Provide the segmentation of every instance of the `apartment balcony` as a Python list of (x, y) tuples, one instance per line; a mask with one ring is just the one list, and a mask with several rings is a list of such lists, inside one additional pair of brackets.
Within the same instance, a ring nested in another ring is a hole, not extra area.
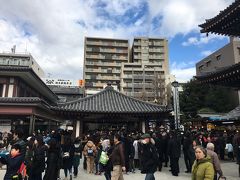
[(155, 49), (149, 48), (149, 52), (156, 53), (154, 52), (159, 53), (164, 53), (164, 49), (160, 48), (162, 49), (158, 48), (160, 49)]
[(116, 55), (111, 56), (110, 54), (105, 56), (103, 55), (86, 55), (86, 58), (93, 59), (97, 59), (112, 60), (117, 60), (128, 61), (128, 56), (114, 56)]
[(153, 56), (149, 55), (149, 59), (164, 59), (164, 56), (162, 55), (157, 56)]
[(137, 98), (139, 98), (146, 97), (151, 98), (155, 97), (155, 93), (153, 92), (144, 92), (146, 93), (142, 92), (124, 92), (125, 95), (130, 96)]
[(138, 55), (134, 55), (134, 59), (141, 59), (142, 57)]
[(106, 76), (97, 76), (96, 79), (99, 80), (120, 80), (120, 77)]
[(149, 46), (164, 46), (164, 42), (149, 42)]
[(86, 58), (97, 59), (105, 59), (105, 56), (101, 55), (86, 55)]
[(141, 44), (141, 42), (134, 41), (133, 45), (136, 46), (140, 46)]
[(110, 47), (108, 46), (119, 47), (128, 47), (128, 43), (124, 43), (112, 42), (108, 42), (94, 41), (86, 41), (86, 45), (102, 46), (106, 46)]
[[(126, 83), (122, 86), (128, 88), (140, 89), (143, 89), (144, 87), (144, 83)], [(154, 87), (152, 83), (145, 83), (145, 88), (149, 88), (147, 89), (152, 88)]]
[(134, 52), (141, 52), (141, 48), (134, 48)]
[(139, 79), (143, 79), (142, 80), (144, 79), (147, 80), (151, 80), (155, 77), (152, 75), (134, 75), (133, 78), (137, 80)]
[(97, 73), (101, 73), (101, 69), (91, 69), (85, 68), (85, 72)]

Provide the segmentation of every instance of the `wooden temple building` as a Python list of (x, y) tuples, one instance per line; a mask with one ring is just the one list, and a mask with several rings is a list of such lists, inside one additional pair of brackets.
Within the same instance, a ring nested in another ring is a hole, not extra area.
[(58, 128), (63, 122), (67, 120), (73, 128), (74, 135), (77, 136), (89, 130), (98, 129), (112, 129), (125, 128), (133, 130), (144, 131), (149, 127), (148, 124), (152, 121), (160, 123), (167, 119), (171, 110), (165, 107), (132, 98), (114, 90), (110, 84), (102, 91), (94, 95), (87, 97), (74, 100), (69, 102), (61, 103), (60, 102), (57, 96), (38, 76), (31, 67), (27, 67), (15, 65), (0, 65), (0, 131), (5, 131), (9, 126), (11, 129), (20, 128), (24, 129), (25, 133), (29, 134), (37, 130), (50, 130)]
[[(216, 16), (210, 19), (207, 19), (206, 22), (200, 25), (201, 29), (201, 33), (207, 33), (207, 35), (210, 33), (232, 37), (240, 38), (240, 0), (236, 0), (228, 7), (222, 11)], [(200, 76), (196, 76), (196, 78), (200, 83), (216, 85), (227, 86), (232, 88), (239, 92), (240, 90), (240, 57), (237, 62), (233, 65), (218, 69)], [(240, 105), (219, 120), (214, 123), (223, 124), (235, 120), (233, 124), (240, 126)], [(238, 52), (240, 56), (240, 47)]]

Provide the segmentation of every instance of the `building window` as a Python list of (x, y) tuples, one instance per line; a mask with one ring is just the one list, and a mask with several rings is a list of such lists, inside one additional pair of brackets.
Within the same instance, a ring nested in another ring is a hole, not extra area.
[(0, 84), (0, 97), (3, 97), (3, 84)]
[(217, 55), (216, 58), (217, 61), (221, 60), (221, 55)]
[(211, 61), (207, 61), (206, 64), (207, 67), (211, 66)]
[(236, 48), (238, 49), (238, 53), (240, 56), (240, 47)]
[(204, 65), (200, 65), (202, 66), (199, 66), (199, 71), (203, 70)]

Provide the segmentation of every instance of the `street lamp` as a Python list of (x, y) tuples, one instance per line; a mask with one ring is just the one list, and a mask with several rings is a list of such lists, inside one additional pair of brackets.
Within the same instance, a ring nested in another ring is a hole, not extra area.
[(172, 82), (171, 84), (174, 88), (173, 94), (174, 106), (174, 115), (175, 125), (175, 129), (178, 130), (179, 128), (180, 111), (179, 108), (179, 96), (178, 91), (179, 83), (176, 81)]

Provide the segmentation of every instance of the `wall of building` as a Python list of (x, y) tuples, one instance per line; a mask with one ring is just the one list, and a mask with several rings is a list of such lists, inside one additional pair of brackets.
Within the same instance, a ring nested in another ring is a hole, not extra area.
[(40, 77), (45, 77), (45, 74), (43, 70), (32, 56), (31, 54), (26, 54), (4, 53), (0, 53), (0, 65), (5, 66), (13, 66), (24, 67), (28, 67), (32, 68), (35, 73)]
[(105, 85), (109, 82), (115, 86), (120, 81), (121, 67), (121, 63), (128, 62), (129, 58), (129, 49), (128, 40), (122, 39), (93, 38), (87, 37), (85, 38), (84, 61), (84, 74), (85, 88), (88, 90), (92, 90), (99, 91), (103, 89)]
[(225, 67), (230, 66), (238, 62), (240, 62), (240, 42), (236, 40), (233, 40), (222, 48), (216, 51), (202, 60), (197, 63), (196, 66), (196, 72), (197, 76), (203, 75), (203, 74), (207, 73), (212, 72)]
[[(237, 38), (230, 38), (230, 42), (226, 45), (213, 53), (207, 57), (200, 61), (196, 64), (196, 73), (198, 77), (207, 73), (213, 72), (240, 62), (240, 40)], [(238, 91), (237, 91), (234, 89), (230, 90), (229, 91), (230, 97), (236, 106), (240, 103)]]

